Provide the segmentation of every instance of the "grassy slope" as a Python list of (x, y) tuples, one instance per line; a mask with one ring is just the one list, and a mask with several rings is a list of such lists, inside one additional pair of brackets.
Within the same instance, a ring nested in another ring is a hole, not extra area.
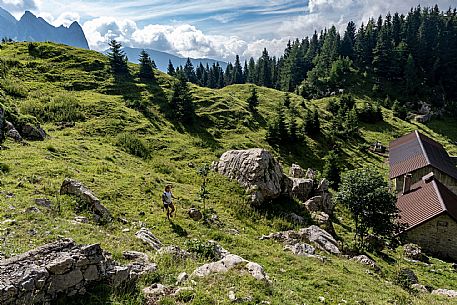
[[(0, 176), (0, 236), (3, 240), (0, 251), (11, 256), (62, 236), (70, 237), (81, 243), (99, 243), (119, 259), (123, 250), (146, 251), (158, 261), (162, 283), (172, 284), (180, 271), (190, 272), (203, 261), (170, 262), (168, 258), (156, 257), (133, 236), (143, 222), (166, 244), (176, 244), (185, 248), (186, 240), (196, 238), (202, 240), (215, 239), (232, 252), (262, 264), (275, 283), (269, 287), (258, 283), (247, 276), (233, 273), (197, 281), (196, 294), (193, 304), (228, 304), (227, 292), (233, 289), (239, 297), (252, 295), (255, 303), (265, 300), (278, 304), (318, 303), (318, 296), (324, 296), (329, 304), (339, 304), (344, 299), (350, 304), (360, 301), (370, 304), (449, 304), (449, 300), (432, 296), (413, 296), (389, 282), (398, 268), (409, 266), (415, 269), (422, 283), (435, 287), (457, 289), (457, 276), (448, 264), (435, 260), (433, 266), (414, 266), (403, 260), (400, 253), (388, 253), (390, 260), (377, 259), (384, 271), (384, 275), (369, 275), (365, 268), (355, 263), (335, 257), (325, 264), (309, 258), (296, 257), (284, 251), (279, 243), (258, 240), (262, 234), (294, 227), (276, 214), (255, 211), (244, 205), (243, 192), (238, 185), (214, 174), (210, 176), (210, 198), (207, 205), (216, 211), (224, 226), (210, 227), (188, 220), (184, 212), (193, 205), (202, 206), (197, 199), (199, 179), (189, 162), (199, 165), (217, 159), (224, 150), (263, 147), (272, 150), (287, 168), (293, 160), (305, 167), (320, 167), (327, 148), (322, 139), (306, 139), (306, 144), (288, 151), (272, 149), (264, 140), (266, 120), (271, 117), (273, 108), (284, 96), (283, 92), (257, 87), (261, 103), (258, 116), (254, 117), (248, 112), (245, 101), (250, 91), (251, 85), (237, 85), (215, 90), (192, 86), (200, 125), (188, 129), (170, 122), (163, 115), (173, 79), (157, 71), (158, 84), (146, 85), (135, 79), (117, 82), (106, 72), (106, 58), (97, 53), (47, 43), (39, 45), (50, 58), (33, 58), (28, 55), (26, 43), (5, 45), (0, 51), (0, 58), (9, 60), (14, 66), (0, 88), (4, 99), (23, 109), (47, 96), (68, 95), (76, 97), (82, 105), (86, 120), (62, 131), (53, 122), (44, 125), (51, 138), (25, 146), (8, 141), (4, 144), (10, 149), (0, 151), (0, 162), (9, 166), (11, 171)], [(453, 121), (433, 122), (430, 127), (419, 124), (415, 125), (393, 118), (390, 111), (384, 109), (385, 123), (362, 126), (363, 143), (343, 143), (347, 168), (370, 164), (387, 171), (386, 159), (361, 151), (361, 147), (378, 140), (386, 144), (397, 136), (418, 128), (442, 142), (453, 153), (457, 149), (449, 142), (457, 139)], [(73, 223), (76, 203), (73, 198), (58, 195), (60, 184), (66, 176), (80, 180), (93, 190), (114, 215), (128, 219), (127, 225), (116, 222), (103, 226)], [(134, 134), (146, 141), (153, 149), (151, 159), (144, 160), (126, 153), (116, 145), (116, 136), (123, 131)], [(176, 193), (181, 199), (178, 204), (178, 217), (172, 224), (165, 220), (159, 202), (163, 184), (174, 183)], [(51, 198), (54, 206), (60, 205), (62, 211), (41, 209), (42, 213), (24, 213), (25, 209), (34, 205), (33, 198)], [(136, 304), (141, 300), (137, 295), (127, 296), (106, 295), (104, 300), (93, 303)], [(325, 111), (326, 99), (305, 102), (306, 107), (319, 107), (325, 133), (329, 126), (328, 119), (330, 114)], [(27, 94), (27, 98), (8, 97), (8, 85), (16, 82)], [(140, 112), (126, 106), (140, 100), (147, 106)], [(292, 101), (302, 113), (301, 97), (291, 95)], [(349, 233), (342, 225), (335, 228), (344, 237)], [(229, 229), (239, 229), (240, 235), (228, 234)], [(17, 220), (14, 225), (2, 222), (8, 218)], [(87, 90), (66, 91), (74, 86)], [(142, 210), (146, 216), (138, 216)]]

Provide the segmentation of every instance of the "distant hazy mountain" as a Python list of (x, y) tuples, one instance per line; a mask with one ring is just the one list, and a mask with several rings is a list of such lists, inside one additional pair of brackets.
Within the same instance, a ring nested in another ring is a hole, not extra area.
[[(180, 65), (184, 66), (187, 60), (187, 58), (180, 57), (163, 52), (149, 49), (145, 49), (156, 64), (159, 70), (166, 72), (168, 66), (169, 60), (171, 60), (175, 68)], [(221, 67), (225, 69), (228, 63), (221, 61), (216, 61), (218, 60), (204, 58), (194, 59), (191, 58), (191, 61), (194, 66), (195, 67), (201, 63), (202, 63), (205, 67), (207, 63), (209, 66), (218, 62)], [(134, 63), (138, 63), (140, 52), (144, 49), (136, 48), (125, 47), (124, 51), (128, 57), (129, 61)]]
[(14, 39), (16, 41), (50, 41), (54, 42), (82, 48), (89, 49), (88, 43), (81, 27), (78, 22), (73, 22), (68, 28), (63, 26), (55, 27), (50, 24), (40, 17), (36, 17), (33, 13), (26, 11), (19, 21), (18, 21), (7, 11), (0, 7), (0, 38), (6, 37)]

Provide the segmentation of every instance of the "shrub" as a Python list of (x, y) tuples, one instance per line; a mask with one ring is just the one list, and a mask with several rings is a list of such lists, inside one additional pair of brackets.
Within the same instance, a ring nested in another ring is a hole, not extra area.
[(38, 100), (34, 99), (28, 100), (22, 104), (21, 109), (23, 112), (34, 116), (44, 122), (73, 122), (86, 120), (83, 112), (83, 108), (78, 99), (73, 96), (66, 94), (62, 94), (55, 97)]
[(193, 239), (186, 242), (187, 250), (190, 252), (196, 253), (202, 257), (209, 259), (216, 259), (217, 257), (216, 244), (208, 242), (205, 242), (197, 239)]
[(23, 98), (27, 97), (28, 92), (27, 91), (20, 83), (19, 81), (7, 78), (0, 81), (0, 86), (6, 93), (7, 94), (14, 97)]
[(10, 170), (10, 169), (9, 165), (8, 165), (4, 163), (0, 163), (0, 173), (4, 173), (5, 174), (9, 172)]
[(117, 138), (117, 145), (130, 154), (141, 158), (146, 159), (150, 158), (151, 154), (151, 149), (148, 144), (143, 141), (145, 140), (140, 139), (134, 135), (129, 133), (121, 133)]

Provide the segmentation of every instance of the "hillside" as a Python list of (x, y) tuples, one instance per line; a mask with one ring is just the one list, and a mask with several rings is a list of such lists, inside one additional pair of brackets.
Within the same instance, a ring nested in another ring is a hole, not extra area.
[[(191, 272), (206, 259), (175, 262), (169, 257), (157, 256), (133, 236), (143, 222), (166, 245), (175, 244), (185, 248), (189, 239), (216, 240), (226, 249), (262, 265), (273, 280), (272, 286), (257, 282), (250, 277), (234, 272), (198, 280), (195, 285), (196, 292), (189, 304), (230, 304), (227, 294), (232, 289), (241, 297), (252, 296), (251, 305), (265, 301), (276, 304), (318, 304), (320, 295), (329, 304), (451, 304), (449, 299), (428, 294), (411, 294), (391, 282), (395, 273), (401, 267), (413, 268), (422, 284), (437, 288), (457, 289), (457, 274), (449, 263), (432, 258), (432, 265), (415, 264), (402, 259), (401, 249), (386, 252), (383, 256), (372, 255), (384, 272), (376, 274), (355, 262), (332, 256), (325, 264), (316, 259), (296, 256), (284, 251), (280, 242), (258, 240), (261, 235), (296, 227), (276, 210), (254, 209), (245, 203), (243, 190), (235, 183), (213, 173), (209, 177), (209, 198), (206, 203), (217, 214), (222, 226), (206, 225), (190, 220), (185, 213), (189, 207), (201, 205), (197, 197), (201, 180), (192, 164), (197, 166), (217, 160), (225, 150), (261, 147), (271, 150), (287, 169), (293, 162), (320, 170), (329, 147), (326, 141), (330, 128), (331, 115), (325, 108), (331, 98), (308, 101), (294, 94), (289, 95), (301, 118), (305, 109), (318, 109), (323, 133), (315, 138), (305, 137), (305, 143), (293, 146), (272, 147), (265, 141), (266, 123), (272, 117), (276, 106), (284, 97), (284, 92), (256, 86), (260, 102), (258, 115), (254, 116), (248, 111), (246, 101), (253, 85), (233, 85), (217, 90), (192, 86), (198, 121), (190, 128), (167, 119), (169, 90), (175, 79), (155, 70), (156, 83), (147, 84), (134, 77), (114, 79), (109, 71), (107, 59), (99, 53), (50, 43), (36, 43), (37, 52), (31, 57), (27, 43), (1, 44), (0, 58), (7, 72), (0, 82), (0, 102), (14, 113), (17, 120), (39, 120), (49, 136), (44, 142), (28, 142), (27, 146), (6, 139), (0, 154), (0, 252), (10, 257), (61, 237), (71, 237), (79, 243), (99, 243), (117, 259), (122, 260), (121, 252), (125, 250), (143, 251), (149, 254), (159, 266), (158, 273), (143, 280), (142, 286), (158, 280), (167, 285), (173, 284), (181, 271)], [(393, 117), (391, 110), (383, 109), (384, 123), (362, 124), (360, 139), (338, 142), (343, 153), (342, 163), (348, 168), (370, 165), (387, 172), (386, 159), (364, 149), (377, 140), (387, 145), (389, 141), (416, 128), (443, 143), (451, 154), (457, 154), (457, 126), (454, 120), (434, 121), (428, 125), (406, 122)], [(60, 186), (65, 177), (76, 178), (93, 190), (114, 216), (128, 219), (127, 225), (117, 221), (104, 225), (74, 223), (76, 202), (73, 198), (59, 195)], [(139, 291), (111, 293), (105, 289), (73, 303), (80, 304), (142, 304)], [(177, 218), (172, 222), (167, 221), (159, 203), (163, 185), (173, 183), (175, 193), (180, 199), (177, 205)], [(351, 242), (351, 224), (345, 212), (338, 208), (339, 224), (335, 225), (336, 232), (347, 243)], [(39, 198), (49, 198), (53, 208), (35, 213), (26, 210)], [(368, 96), (353, 92), (358, 103), (375, 101)], [(139, 145), (142, 158), (129, 153), (134, 145)], [(76, 120), (75, 126), (64, 127), (58, 122)], [(161, 304), (174, 304), (175, 299), (163, 299)], [(138, 70), (137, 65), (130, 64), (131, 71)], [(239, 235), (231, 234), (232, 229), (239, 230)]]

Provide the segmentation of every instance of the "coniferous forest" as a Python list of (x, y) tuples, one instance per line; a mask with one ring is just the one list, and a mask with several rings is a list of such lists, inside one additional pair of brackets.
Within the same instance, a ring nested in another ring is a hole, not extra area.
[[(221, 88), (228, 85), (244, 83), (251, 83), (290, 92), (297, 92), (307, 99), (327, 96), (349, 86), (361, 86), (386, 99), (386, 107), (417, 107), (416, 101), (421, 98), (437, 108), (447, 107), (452, 113), (457, 95), (454, 89), (457, 84), (457, 9), (442, 11), (436, 6), (432, 8), (422, 8), (418, 6), (405, 15), (396, 13), (371, 19), (357, 27), (351, 20), (342, 35), (337, 30), (335, 26), (316, 32), (310, 37), (289, 41), (282, 56), (278, 58), (269, 55), (268, 49), (264, 49), (261, 56), (256, 60), (252, 58), (242, 63), (237, 55), (234, 64), (230, 63), (224, 71), (218, 64), (194, 67), (189, 59), (184, 67), (169, 67), (170, 74), (182, 72), (189, 81), (199, 85), (214, 88)], [(399, 100), (398, 104), (394, 106), (393, 100)]]

